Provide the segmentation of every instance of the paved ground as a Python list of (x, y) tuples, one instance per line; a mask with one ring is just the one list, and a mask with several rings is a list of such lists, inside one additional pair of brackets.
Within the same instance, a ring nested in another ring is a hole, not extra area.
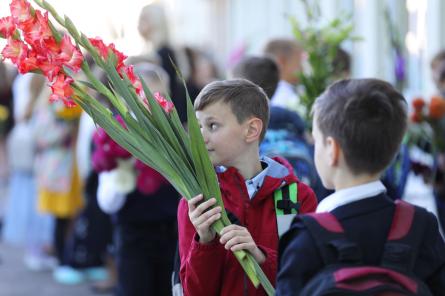
[(91, 292), (88, 283), (77, 286), (67, 286), (58, 284), (53, 281), (51, 272), (34, 272), (27, 270), (23, 263), (23, 249), (13, 247), (0, 242), (0, 296), (71, 296), (87, 296), (98, 295)]

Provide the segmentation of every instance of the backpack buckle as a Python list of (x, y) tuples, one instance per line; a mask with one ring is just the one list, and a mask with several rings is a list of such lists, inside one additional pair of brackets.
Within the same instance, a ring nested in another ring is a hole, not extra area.
[(293, 210), (298, 212), (300, 208), (300, 203), (297, 202), (295, 203), (289, 199), (283, 199), (277, 201), (277, 208), (281, 210), (286, 213), (287, 212), (289, 212), (289, 215), (292, 210)]

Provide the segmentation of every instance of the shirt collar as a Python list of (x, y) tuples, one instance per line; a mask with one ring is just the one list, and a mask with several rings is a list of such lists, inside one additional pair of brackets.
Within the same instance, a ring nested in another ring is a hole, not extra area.
[(328, 196), (319, 203), (316, 210), (317, 213), (322, 212), (330, 212), (336, 208), (347, 204), (367, 198), (376, 196), (381, 193), (387, 190), (380, 180), (340, 190)]
[(264, 161), (262, 159), (261, 163), (263, 167), (263, 169), (261, 172), (251, 179), (245, 181), (245, 182), (249, 196), (250, 200), (251, 198), (252, 200), (256, 193), (261, 187), (268, 172), (269, 165)]

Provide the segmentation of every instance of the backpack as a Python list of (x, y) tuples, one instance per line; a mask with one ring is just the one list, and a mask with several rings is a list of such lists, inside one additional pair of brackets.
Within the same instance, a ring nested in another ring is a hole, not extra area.
[[(298, 202), (298, 187), (297, 183), (292, 183), (277, 189), (274, 193), (274, 201), (277, 219), (278, 234), (280, 236), (289, 229), (292, 221), (298, 213), (300, 206)], [(184, 296), (183, 291), (179, 276), (180, 268), (180, 262), (179, 247), (177, 243), (176, 253), (174, 260), (173, 272), (171, 277), (172, 293), (173, 296)], [(234, 224), (240, 224), (238, 218), (227, 210), (228, 219)]]
[(263, 140), (260, 145), (260, 154), (269, 157), (278, 156), (284, 157), (292, 166), (297, 177), (304, 183), (312, 187), (314, 187), (317, 181), (317, 174), (313, 159), (312, 150), (308, 143), (303, 139), (301, 137), (290, 131), (285, 129), (268, 129)]
[(365, 295), (386, 296), (419, 295), (425, 296), (432, 295), (427, 286), (413, 274), (413, 270), (416, 260), (420, 242), (419, 237), (422, 237), (425, 227), (425, 216), (413, 206), (405, 202), (397, 200), (396, 206), (390, 230), (385, 244), (380, 266), (370, 266), (363, 263), (361, 259), (361, 253), (358, 245), (348, 239), (340, 223), (331, 213), (320, 213), (301, 216), (302, 221), (317, 244), (318, 251), (326, 267), (316, 274), (303, 289), (301, 296), (344, 295)]

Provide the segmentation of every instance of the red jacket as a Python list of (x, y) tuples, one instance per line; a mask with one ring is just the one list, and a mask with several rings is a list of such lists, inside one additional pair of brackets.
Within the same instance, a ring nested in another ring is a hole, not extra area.
[[(285, 160), (276, 158), (276, 161), (270, 160), (268, 171), (261, 187), (252, 200), (249, 199), (245, 181), (235, 168), (229, 168), (218, 175), (223, 201), (226, 209), (235, 215), (243, 226), (247, 227), (257, 245), (266, 254), (267, 260), (260, 266), (274, 286), (277, 272), (278, 235), (273, 193), (283, 184), (298, 183), (298, 200), (301, 206), (300, 213), (306, 213), (315, 211), (317, 204), (316, 198), (312, 190), (295, 176)], [(181, 261), (180, 276), (185, 295), (191, 296), (244, 295), (266, 295), (264, 288), (255, 289), (231, 251), (227, 251), (217, 238), (212, 242), (205, 245), (199, 243), (195, 230), (189, 219), (187, 201), (183, 198), (180, 202), (178, 210), (179, 240), (179, 249)]]

